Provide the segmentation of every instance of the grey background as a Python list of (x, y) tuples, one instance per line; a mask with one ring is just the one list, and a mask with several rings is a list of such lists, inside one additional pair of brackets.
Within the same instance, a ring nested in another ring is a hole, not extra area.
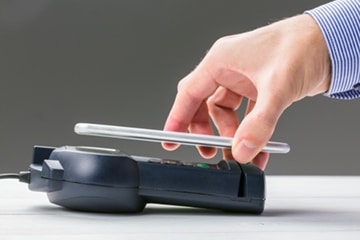
[[(175, 95), (177, 82), (197, 64), (214, 41), (221, 36), (247, 31), (285, 17), (300, 13), (328, 1), (269, 0), (265, 1), (255, 0), (190, 0), (174, 1), (164, 0), (64, 1), (34, 0), (30, 1), (2, 0), (0, 4), (0, 151), (0, 172), (25, 170), (31, 160), (32, 146), (36, 144), (57, 146), (66, 145), (87, 145), (119, 148), (128, 153), (177, 159), (194, 160), (201, 159), (193, 147), (183, 147), (175, 152), (165, 152), (159, 144), (78, 136), (73, 133), (73, 125), (78, 122), (88, 122), (161, 129), (163, 125)], [(358, 112), (359, 100), (349, 101), (332, 100), (322, 96), (316, 96), (294, 104), (281, 118), (273, 139), (290, 143), (293, 151), (286, 155), (273, 155), (267, 169), (267, 174), (360, 174), (357, 137), (360, 132), (357, 127), (360, 117)], [(212, 162), (220, 159), (220, 154)]]

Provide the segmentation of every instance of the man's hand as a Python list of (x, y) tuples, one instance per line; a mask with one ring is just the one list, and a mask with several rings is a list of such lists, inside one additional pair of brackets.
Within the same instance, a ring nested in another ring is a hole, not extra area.
[[(251, 161), (263, 169), (265, 168), (269, 155), (260, 151), (270, 139), (280, 116), (292, 103), (307, 96), (311, 96), (328, 91), (330, 83), (331, 67), (329, 54), (321, 32), (318, 26), (311, 16), (304, 14), (274, 23), (268, 26), (245, 33), (221, 38), (215, 43), (201, 62), (192, 72), (179, 82), (177, 95), (163, 130), (209, 134), (214, 134), (210, 122), (211, 118), (222, 136), (234, 137), (232, 151), (226, 150), (222, 151), (225, 159), (234, 159), (241, 163), (246, 163)], [(200, 154), (207, 159), (216, 155), (216, 148), (199, 147)], [(247, 97), (247, 108), (245, 116), (241, 121), (238, 119), (236, 111), (243, 102)], [(168, 150), (175, 150), (177, 145), (164, 142), (163, 147)]]

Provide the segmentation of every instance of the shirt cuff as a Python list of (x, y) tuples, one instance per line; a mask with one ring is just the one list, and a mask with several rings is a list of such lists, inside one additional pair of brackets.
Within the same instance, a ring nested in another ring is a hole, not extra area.
[(360, 0), (337, 0), (305, 12), (307, 14), (311, 15), (317, 22), (324, 36), (329, 52), (332, 66), (331, 68), (332, 74), (330, 87), (328, 91), (325, 95), (333, 98), (344, 99), (352, 99), (360, 96)]

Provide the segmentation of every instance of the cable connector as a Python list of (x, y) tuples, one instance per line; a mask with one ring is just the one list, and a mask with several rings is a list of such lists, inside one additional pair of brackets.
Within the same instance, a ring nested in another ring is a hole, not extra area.
[(17, 174), (18, 173), (4, 173), (0, 174), (0, 179), (19, 179), (20, 182), (29, 183), (30, 183), (30, 177), (31, 173), (28, 169), (28, 171), (22, 171)]
[(29, 171), (23, 171), (19, 172), (19, 181), (21, 182), (28, 183), (29, 185), (30, 181), (30, 176), (31, 172)]

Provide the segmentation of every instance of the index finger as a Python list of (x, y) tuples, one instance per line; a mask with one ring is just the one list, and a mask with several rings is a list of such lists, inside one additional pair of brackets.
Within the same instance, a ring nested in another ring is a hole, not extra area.
[[(199, 65), (193, 72), (180, 81), (177, 94), (171, 110), (166, 121), (164, 128), (165, 131), (171, 131), (186, 132), (199, 109), (204, 101), (205, 100), (214, 93), (218, 86), (218, 84), (213, 79), (211, 75), (203, 70), (202, 71), (203, 67)], [(165, 148), (170, 150), (176, 148), (177, 145), (171, 144), (162, 144)]]

